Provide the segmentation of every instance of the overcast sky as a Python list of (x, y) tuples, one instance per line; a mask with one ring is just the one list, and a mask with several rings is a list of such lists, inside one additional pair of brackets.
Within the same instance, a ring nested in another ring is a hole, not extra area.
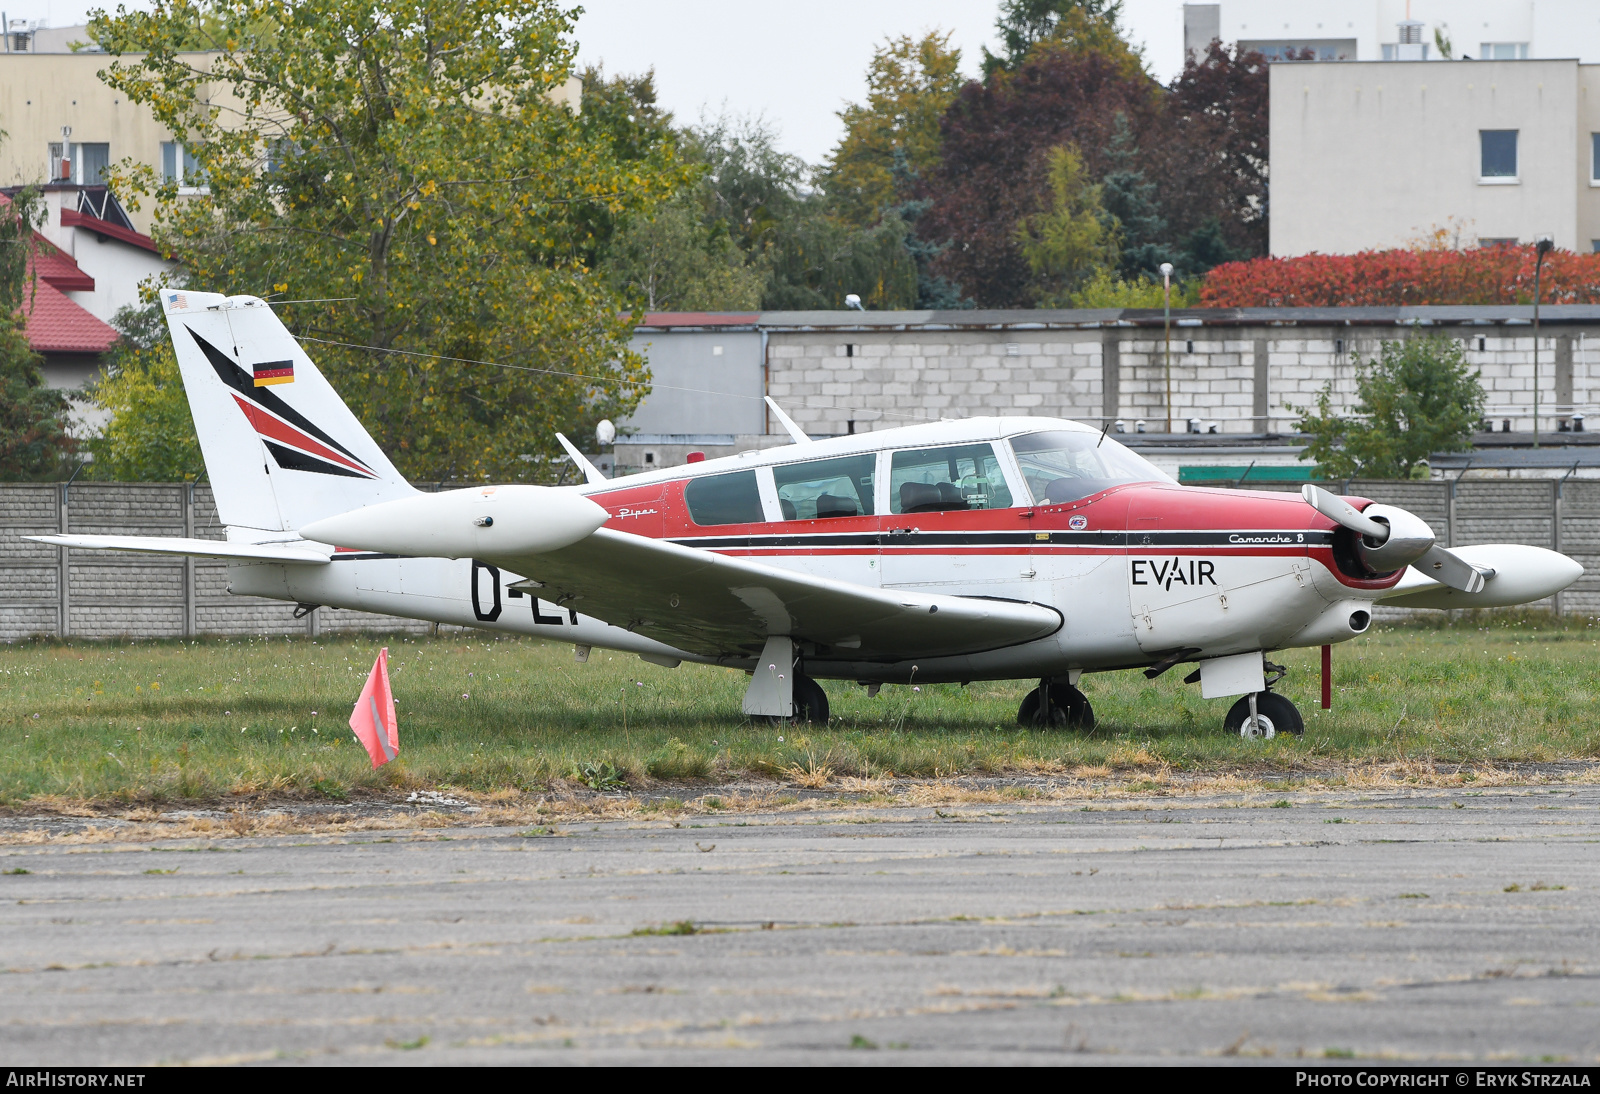
[[(842, 134), (836, 113), (844, 102), (864, 99), (866, 69), (875, 45), (890, 35), (920, 34), (935, 27), (954, 31), (953, 42), (963, 52), (963, 71), (976, 76), (984, 44), (993, 49), (997, 0), (809, 0), (800, 6), (753, 4), (746, 0), (586, 0), (577, 30), (580, 64), (601, 64), (610, 73), (636, 73), (654, 68), (661, 102), (683, 122), (695, 122), (704, 114), (762, 115), (778, 129), (784, 149), (815, 163), (824, 158)], [(1125, 0), (1124, 24), (1133, 42), (1145, 45), (1148, 67), (1164, 83), (1181, 68), (1182, 0)], [(41, 20), (59, 27), (81, 22), (92, 5), (69, 0), (0, 0), (10, 19)]]

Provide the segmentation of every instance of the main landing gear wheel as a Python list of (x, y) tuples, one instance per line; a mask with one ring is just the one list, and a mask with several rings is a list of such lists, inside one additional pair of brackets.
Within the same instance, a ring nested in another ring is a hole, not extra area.
[[(1087, 731), (1095, 728), (1095, 715), (1087, 697), (1077, 688), (1069, 684), (1045, 682), (1028, 693), (1018, 711), (1018, 724), (1027, 728), (1070, 728)], [(1045, 694), (1048, 694), (1048, 712), (1043, 709)]]
[(795, 707), (794, 721), (826, 726), (829, 720), (829, 707), (828, 698), (823, 688), (813, 679), (807, 676), (796, 674), (793, 686), (793, 696)]
[[(1245, 738), (1266, 739), (1281, 733), (1303, 736), (1304, 724), (1300, 713), (1290, 700), (1274, 692), (1265, 691), (1239, 699), (1226, 715), (1224, 726), (1228, 732)], [(1252, 722), (1251, 698), (1255, 699), (1255, 717)]]

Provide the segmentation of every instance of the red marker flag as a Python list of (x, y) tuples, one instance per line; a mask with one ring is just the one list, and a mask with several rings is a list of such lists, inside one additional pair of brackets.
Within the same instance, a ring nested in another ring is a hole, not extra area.
[(382, 648), (379, 653), (350, 719), (349, 723), (358, 740), (366, 749), (371, 757), (374, 769), (396, 758), (399, 749), (397, 720), (387, 667), (387, 648)]

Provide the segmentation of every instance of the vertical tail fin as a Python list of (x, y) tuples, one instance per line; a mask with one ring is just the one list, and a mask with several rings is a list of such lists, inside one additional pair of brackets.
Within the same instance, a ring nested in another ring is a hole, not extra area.
[(165, 289), (162, 302), (221, 520), (225, 525), (289, 532), (322, 518), (415, 493), (331, 387), (269, 306), (258, 298)]

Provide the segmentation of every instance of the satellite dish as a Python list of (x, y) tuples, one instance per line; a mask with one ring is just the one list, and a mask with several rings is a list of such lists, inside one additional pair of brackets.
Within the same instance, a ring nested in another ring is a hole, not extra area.
[(846, 295), (845, 299), (846, 309), (865, 311), (864, 306), (863, 308), (860, 296), (854, 293)]
[(613, 423), (608, 419), (601, 419), (596, 428), (596, 440), (601, 447), (610, 446), (616, 438), (616, 429)]

